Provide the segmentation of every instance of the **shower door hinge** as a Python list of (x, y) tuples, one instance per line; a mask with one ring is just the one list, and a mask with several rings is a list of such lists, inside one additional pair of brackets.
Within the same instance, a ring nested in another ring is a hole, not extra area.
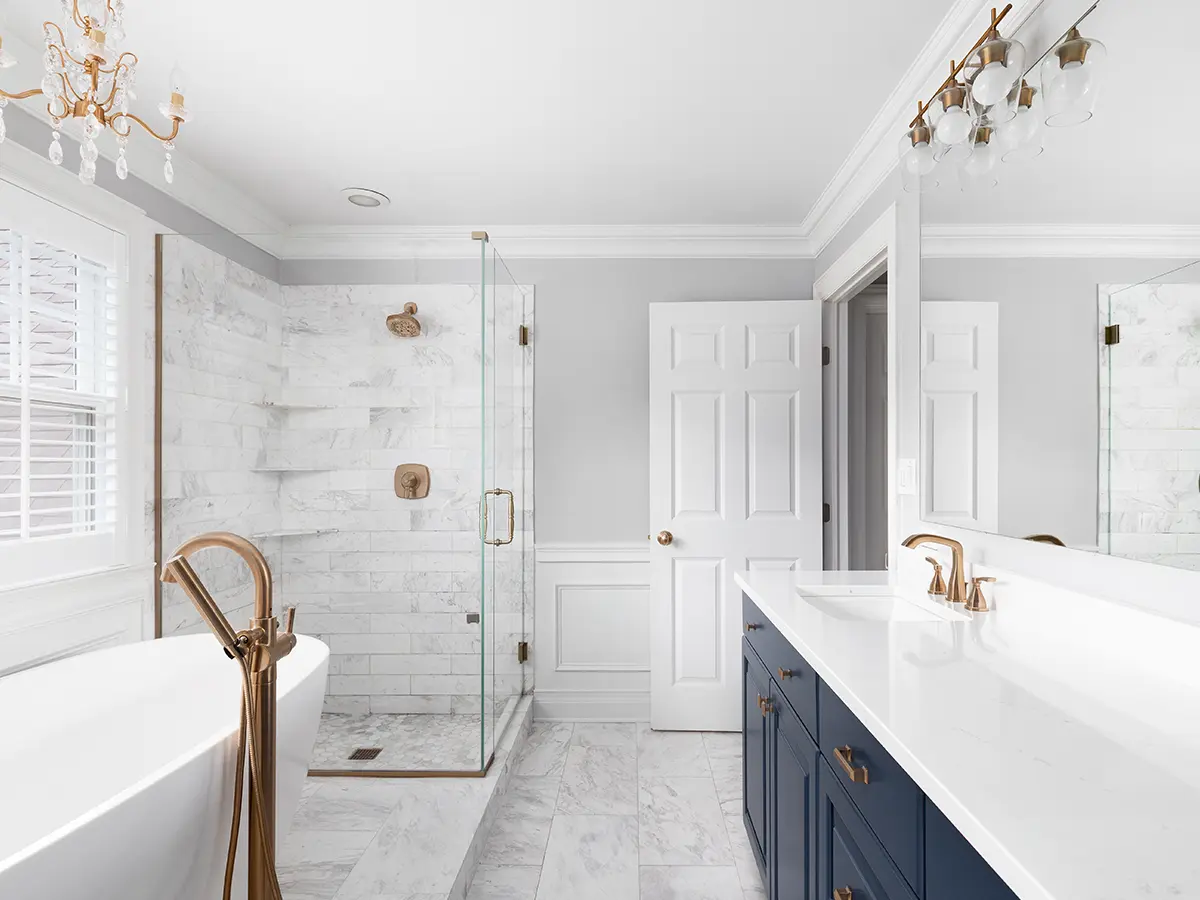
[(520, 346), (528, 346), (530, 333), (528, 326), (524, 325), (520, 325), (518, 332), (518, 341)]
[(831, 358), (831, 352), (830, 347), (826, 346), (822, 346), (822, 365), (825, 366), (830, 364)]
[(1104, 341), (1105, 345), (1114, 345), (1120, 342), (1120, 325), (1109, 325), (1104, 327)]
[(520, 663), (524, 663), (528, 661), (529, 655), (529, 643), (526, 641), (519, 641), (517, 647), (517, 661)]

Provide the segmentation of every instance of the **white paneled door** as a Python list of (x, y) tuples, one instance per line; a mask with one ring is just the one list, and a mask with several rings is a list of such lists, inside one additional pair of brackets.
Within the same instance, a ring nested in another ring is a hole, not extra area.
[(998, 305), (993, 302), (924, 301), (921, 305), (921, 519), (995, 533), (998, 529)]
[(741, 597), (732, 577), (739, 570), (822, 568), (821, 362), (821, 306), (817, 301), (651, 303), (650, 331), (651, 718), (652, 728), (684, 730), (739, 730), (741, 721), (740, 646), (742, 627)]

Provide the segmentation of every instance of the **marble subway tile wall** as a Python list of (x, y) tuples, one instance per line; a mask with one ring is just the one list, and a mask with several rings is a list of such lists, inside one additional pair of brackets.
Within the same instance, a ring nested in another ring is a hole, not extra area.
[(1132, 287), (1102, 285), (1100, 289), (1100, 322), (1121, 325), (1121, 343), (1102, 350), (1100, 411), (1101, 427), (1100, 500), (1101, 546), (1114, 555), (1200, 571), (1200, 308), (1200, 284), (1145, 284)]
[[(163, 238), (163, 554), (168, 554), (186, 538), (208, 530), (228, 530), (248, 536), (279, 529), (279, 476), (260, 470), (279, 435), (278, 412), (265, 405), (265, 400), (281, 390), (281, 358), (283, 313), (279, 285), (179, 235)], [(246, 621), (254, 600), (248, 569), (231, 554), (210, 551), (194, 556), (193, 566), (233, 622)], [(163, 635), (204, 631), (205, 627), (184, 594), (174, 585), (163, 585)], [(282, 571), (278, 540), (260, 541), (274, 572)]]
[[(281, 529), (307, 533), (281, 538), (282, 602), (298, 606), (297, 630), (319, 636), (331, 646), (327, 713), (477, 713), (481, 707), (480, 674), (484, 634), (467, 616), (480, 613), (483, 557), (478, 534), (484, 436), (480, 302), (477, 289), (467, 285), (390, 285), (386, 286), (289, 286), (282, 289), (284, 316), (279, 440), (266, 454), (270, 465), (280, 468)], [(396, 497), (393, 470), (402, 463), (425, 463), (432, 473), (429, 496), (416, 501)], [(423, 333), (417, 338), (400, 338), (387, 331), (385, 319), (416, 302)]]

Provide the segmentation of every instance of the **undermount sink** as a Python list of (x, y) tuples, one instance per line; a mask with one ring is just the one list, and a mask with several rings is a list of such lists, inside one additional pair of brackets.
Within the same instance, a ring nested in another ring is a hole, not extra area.
[(956, 620), (966, 618), (950, 610), (942, 610), (924, 606), (894, 595), (865, 596), (860, 594), (839, 596), (815, 595), (800, 591), (802, 599), (819, 611), (833, 618), (848, 620), (888, 622), (934, 622)]

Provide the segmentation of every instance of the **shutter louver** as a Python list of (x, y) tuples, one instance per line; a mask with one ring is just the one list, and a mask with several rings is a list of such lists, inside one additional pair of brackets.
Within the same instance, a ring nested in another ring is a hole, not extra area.
[(117, 358), (116, 274), (97, 263), (11, 230), (0, 230), (0, 542), (61, 535), (111, 532), (115, 528), (117, 496), (116, 436)]

